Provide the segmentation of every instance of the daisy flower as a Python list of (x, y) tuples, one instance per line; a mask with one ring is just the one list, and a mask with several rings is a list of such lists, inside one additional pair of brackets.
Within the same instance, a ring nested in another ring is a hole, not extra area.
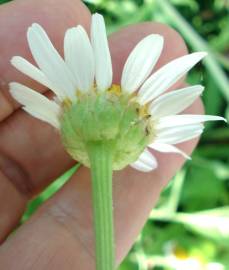
[[(92, 98), (103, 97), (107, 103), (115, 103), (126, 108), (115, 108), (121, 112), (117, 123), (122, 126), (127, 110), (136, 110), (136, 115), (132, 117), (129, 123), (125, 123), (127, 127), (114, 132), (117, 139), (121, 145), (117, 147), (117, 152), (114, 158), (114, 169), (119, 169), (129, 164), (136, 169), (143, 171), (149, 171), (157, 168), (157, 161), (148, 148), (165, 153), (178, 153), (188, 158), (186, 154), (174, 145), (187, 141), (199, 136), (204, 131), (203, 122), (214, 120), (225, 120), (221, 117), (204, 115), (179, 115), (182, 111), (191, 105), (203, 92), (203, 87), (199, 85), (190, 86), (167, 93), (164, 92), (183, 76), (197, 63), (206, 56), (206, 52), (199, 52), (186, 55), (172, 61), (150, 75), (161, 54), (163, 47), (163, 37), (157, 34), (151, 34), (139, 42), (130, 54), (124, 66), (120, 85), (112, 85), (112, 65), (103, 17), (98, 14), (93, 14), (92, 19), (90, 40), (82, 25), (67, 30), (64, 41), (64, 60), (59, 54), (40, 25), (34, 24), (28, 29), (27, 36), (30, 49), (38, 68), (19, 56), (12, 57), (11, 63), (20, 71), (52, 90), (56, 97), (51, 100), (39, 93), (18, 83), (12, 82), (10, 86), (10, 92), (17, 101), (23, 105), (23, 109), (33, 116), (50, 124), (61, 131), (64, 143), (72, 156), (89, 167), (87, 152), (83, 145), (75, 146), (87, 141), (87, 134), (83, 134), (82, 127), (75, 125), (73, 139), (78, 141), (72, 142), (63, 130), (63, 126), (67, 126), (66, 115), (72, 118), (70, 111), (78, 105), (93, 104)], [(126, 141), (124, 133), (129, 136), (128, 129), (134, 129), (142, 127), (142, 133), (133, 143)], [(81, 110), (79, 117), (83, 116), (79, 122), (88, 121)], [(100, 134), (102, 139), (114, 139), (105, 134)], [(104, 116), (101, 112), (101, 120), (96, 117), (92, 121), (104, 121)], [(96, 135), (92, 135), (92, 140), (96, 140)], [(120, 153), (122, 147), (126, 155)], [(144, 137), (146, 142), (140, 142)], [(84, 98), (88, 100), (83, 102)], [(125, 160), (116, 160), (121, 158)]]
[(74, 159), (91, 168), (96, 252), (96, 270), (114, 270), (114, 242), (112, 204), (112, 171), (121, 169), (129, 165), (138, 170), (147, 172), (157, 168), (157, 161), (149, 149), (165, 153), (177, 153), (189, 158), (186, 154), (174, 145), (199, 137), (203, 130), (203, 122), (208, 121), (225, 119), (218, 116), (179, 114), (192, 104), (203, 92), (203, 88), (200, 84), (165, 93), (169, 88), (181, 78), (196, 64), (207, 55), (203, 51), (186, 55), (172, 61), (151, 74), (161, 54), (163, 47), (163, 37), (157, 34), (151, 34), (140, 41), (130, 54), (124, 66), (120, 85), (112, 84), (112, 64), (103, 17), (95, 13), (92, 18), (90, 39), (83, 26), (74, 27), (67, 30), (64, 40), (64, 60), (52, 44), (43, 28), (35, 23), (28, 29), (27, 36), (29, 47), (38, 68), (19, 56), (12, 57), (11, 63), (18, 70), (50, 89), (56, 96), (51, 100), (41, 94), (21, 84), (14, 82), (10, 83), (10, 92), (15, 99), (23, 105), (23, 109), (33, 116), (48, 123), (58, 130), (65, 148)]

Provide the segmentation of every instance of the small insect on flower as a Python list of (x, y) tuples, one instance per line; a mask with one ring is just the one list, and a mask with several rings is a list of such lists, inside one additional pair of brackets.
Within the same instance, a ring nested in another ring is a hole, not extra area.
[(218, 116), (179, 114), (193, 103), (203, 93), (203, 86), (197, 85), (187, 87), (166, 93), (164, 92), (181, 78), (197, 63), (206, 56), (206, 52), (199, 52), (186, 55), (172, 61), (150, 75), (161, 54), (163, 47), (163, 37), (157, 34), (151, 34), (140, 41), (130, 54), (124, 66), (120, 85), (112, 85), (112, 65), (103, 17), (96, 13), (92, 17), (90, 40), (82, 25), (67, 30), (64, 40), (64, 59), (59, 55), (41, 26), (34, 23), (28, 30), (27, 37), (31, 52), (39, 68), (34, 66), (20, 56), (13, 57), (11, 63), (20, 71), (52, 90), (56, 96), (52, 101), (41, 94), (27, 87), (15, 82), (10, 83), (10, 92), (15, 99), (23, 105), (23, 109), (33, 116), (47, 122), (59, 130), (64, 146), (73, 158), (90, 167), (88, 148), (93, 142), (105, 142), (112, 150), (112, 170), (119, 170), (128, 165), (142, 171), (151, 171), (157, 167), (157, 161), (148, 148), (165, 153), (169, 152), (178, 153), (189, 159), (188, 155), (173, 145), (187, 141), (199, 136), (204, 130), (203, 122), (214, 120), (226, 120)]

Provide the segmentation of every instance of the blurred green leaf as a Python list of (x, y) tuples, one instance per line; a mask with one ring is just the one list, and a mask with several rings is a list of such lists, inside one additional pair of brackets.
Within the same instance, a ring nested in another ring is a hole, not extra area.
[[(205, 106), (205, 113), (208, 114), (213, 115), (222, 114), (222, 108), (223, 98), (221, 93), (218, 89), (217, 85), (215, 82), (215, 78), (213, 78), (208, 72), (206, 75), (208, 79), (209, 80), (204, 80), (206, 81), (204, 94), (203, 95), (203, 99)], [(211, 126), (215, 124), (214, 122), (211, 122)], [(208, 125), (210, 123), (209, 121)]]
[(228, 142), (224, 142), (220, 144), (214, 143), (210, 144), (202, 145), (195, 151), (197, 155), (199, 155), (206, 158), (219, 159), (227, 159), (229, 158), (228, 156), (229, 150), (229, 146)]
[(209, 208), (214, 208), (222, 199), (222, 195), (225, 191), (224, 190), (224, 182), (219, 181), (212, 167), (208, 167), (199, 163), (199, 165), (198, 161), (190, 167), (187, 174), (186, 179), (181, 197), (180, 204), (189, 212), (201, 210)]
[(11, 1), (13, 0), (0, 0), (0, 4), (3, 4)]

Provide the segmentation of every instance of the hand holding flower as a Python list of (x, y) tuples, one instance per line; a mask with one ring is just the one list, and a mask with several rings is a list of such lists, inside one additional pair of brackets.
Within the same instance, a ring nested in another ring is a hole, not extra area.
[[(35, 238), (40, 242), (44, 236), (49, 237), (47, 250), (52, 254), (58, 249), (58, 245), (63, 245), (70, 249), (68, 253), (64, 250), (62, 256), (50, 266), (53, 268), (59, 259), (64, 269), (65, 265), (64, 258), (71, 258), (72, 268), (79, 266), (83, 269), (93, 269), (93, 261), (85, 259), (92, 251), (92, 237), (90, 207), (90, 181), (87, 180), (88, 173), (85, 169), (81, 169), (66, 186), (45, 206), (34, 216), (30, 223), (25, 224), (8, 242), (1, 254), (5, 254), (17, 251), (17, 242), (31, 231), (36, 231)], [(171, 176), (183, 162), (183, 159), (169, 155), (162, 158), (158, 156), (160, 169), (154, 173), (154, 178), (151, 173), (150, 175), (133, 172), (132, 169), (115, 174), (115, 203), (117, 247), (117, 255), (119, 259), (123, 256), (141, 227), (161, 187)], [(137, 42), (145, 36), (154, 33), (158, 33), (165, 37), (165, 45), (170, 40), (177, 39), (181, 47), (177, 51), (171, 50), (171, 44), (165, 46), (164, 56), (162, 53), (161, 63), (167, 63), (169, 59), (181, 56), (185, 53), (183, 44), (175, 33), (162, 25), (143, 24), (125, 29), (111, 37), (111, 48), (114, 70), (115, 82), (119, 83), (120, 66), (122, 66), (130, 51)], [(67, 158), (54, 140), (56, 134), (46, 125), (39, 124), (20, 111), (13, 114), (10, 121), (14, 121), (17, 126), (24, 117), (27, 122), (39, 126), (36, 130), (38, 141), (33, 141), (35, 147), (40, 147), (39, 143), (43, 141), (42, 155), (46, 151), (51, 151), (45, 144), (47, 141), (43, 134), (48, 133), (49, 139), (49, 144), (54, 143), (54, 147), (52, 155), (53, 161), (49, 164), (43, 160), (44, 164), (41, 169), (49, 171), (52, 178), (58, 170), (62, 170), (71, 165), (71, 161)], [(42, 181), (42, 172), (35, 176), (31, 168), (37, 168), (35, 160), (37, 153), (34, 153), (33, 160), (25, 159), (25, 161), (29, 163), (22, 166), (33, 176), (32, 181), (38, 182), (37, 177), (41, 174), (37, 190), (40, 189), (49, 181)], [(22, 242), (22, 253), (27, 254), (31, 251), (30, 262), (30, 266), (38, 253), (44, 248), (35, 246), (30, 251), (28, 243)], [(9, 157), (15, 154), (4, 145), (4, 131), (3, 133), (2, 147)], [(6, 255), (2, 262), (9, 268), (13, 264)], [(20, 204), (20, 209), (22, 209), (25, 201), (18, 194), (16, 198)], [(49, 258), (42, 255), (42, 260), (37, 264), (42, 263), (47, 267)], [(67, 237), (68, 232), (74, 232), (77, 240)], [(17, 268), (26, 269), (25, 262), (22, 254), (22, 260), (21, 265)], [(144, 166), (141, 161), (133, 166), (142, 169)], [(9, 221), (8, 228), (18, 219), (14, 217)], [(195, 131), (195, 136), (202, 130), (202, 126), (198, 126)], [(25, 128), (23, 134), (33, 134), (33, 129), (27, 132)], [(196, 96), (201, 93), (201, 88), (197, 88), (195, 92)], [(7, 8), (9, 9), (26, 7), (19, 7), (15, 4)], [(198, 112), (200, 105), (195, 105), (192, 109)], [(205, 118), (198, 118), (196, 123), (191, 123), (195, 125), (202, 121)], [(163, 100), (157, 100), (157, 109), (161, 105)], [(12, 81), (14, 76), (5, 77), (8, 81)], [(165, 151), (169, 149), (157, 146), (156, 148)], [(31, 18), (27, 25), (31, 24), (35, 20)], [(189, 152), (194, 144), (188, 144)], [(56, 165), (62, 163), (61, 168), (56, 168)], [(71, 21), (72, 27), (75, 23), (75, 18)], [(47, 211), (52, 214), (45, 218)], [(125, 48), (122, 47), (124, 38), (125, 38)], [(78, 8), (84, 10), (80, 3)], [(169, 123), (169, 121), (164, 121), (164, 125)], [(59, 223), (51, 222), (56, 219)], [(167, 100), (172, 97), (167, 95)], [(176, 88), (182, 87), (176, 84)], [(50, 178), (46, 174), (45, 179)], [(66, 245), (66, 239), (70, 240)], [(13, 117), (19, 121), (12, 120)], [(15, 132), (18, 132), (16, 125)], [(59, 154), (54, 154), (56, 150)], [(81, 20), (79, 15), (78, 22)], [(25, 37), (20, 36), (21, 40)], [(11, 53), (15, 53), (15, 49)], [(183, 119), (179, 119), (180, 123)], [(44, 158), (40, 155), (40, 159)], [(46, 229), (42, 232), (42, 228)], [(7, 12), (7, 9), (2, 12)], [(166, 134), (164, 134), (164, 141)], [(166, 165), (166, 172), (164, 169)], [(48, 87), (52, 88), (49, 84)]]

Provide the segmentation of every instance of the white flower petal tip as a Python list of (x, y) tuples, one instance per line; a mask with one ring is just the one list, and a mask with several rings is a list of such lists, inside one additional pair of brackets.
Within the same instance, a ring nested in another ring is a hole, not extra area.
[(199, 57), (200, 61), (202, 59), (208, 55), (208, 53), (204, 51), (198, 51), (200, 52), (195, 52), (191, 54), (197, 56), (198, 59)]
[(9, 90), (13, 98), (17, 101), (24, 106), (23, 109), (30, 114), (35, 117), (41, 120), (50, 124), (56, 128), (59, 129), (59, 121), (58, 117), (60, 112), (60, 107), (55, 102), (48, 99), (48, 98), (41, 94), (21, 84), (15, 82), (11, 82), (9, 85), (10, 90)]
[(208, 56), (208, 53), (203, 51), (204, 52), (195, 52), (195, 54), (198, 54), (200, 58), (200, 60)]
[(17, 59), (21, 57), (19, 56), (14, 56), (10, 59), (10, 63), (14, 66), (15, 64), (13, 63), (17, 62)]
[(13, 56), (15, 57), (12, 57), (11, 61), (10, 61), (13, 66), (18, 70), (24, 74), (28, 76), (38, 82), (47, 87), (55, 92), (55, 88), (51, 83), (46, 77), (42, 71), (22, 57), (18, 56)]
[(27, 34), (27, 38), (30, 49), (33, 56), (37, 64), (46, 77), (47, 77), (54, 87), (54, 91), (61, 100), (67, 97), (71, 98), (73, 101), (75, 97), (76, 99), (75, 91), (77, 88), (73, 75), (70, 71), (63, 59), (54, 47), (45, 31), (39, 24), (35, 23), (28, 29)]
[(185, 125), (178, 127), (174, 127), (162, 129), (157, 131), (157, 137), (155, 141), (155, 142), (159, 143), (172, 144), (177, 144), (194, 139), (200, 136), (202, 133), (204, 129), (204, 125), (202, 124), (195, 124), (191, 125)]
[(163, 37), (157, 34), (151, 34), (142, 39), (135, 47), (130, 54), (124, 66), (121, 81), (121, 86), (123, 90), (128, 93), (131, 93), (137, 90), (144, 80), (148, 77), (159, 58), (161, 54), (163, 47), (164, 40)]
[(159, 152), (166, 153), (175, 153), (180, 154), (185, 158), (189, 160), (191, 160), (191, 157), (186, 154), (186, 153), (174, 146), (169, 144), (161, 143), (155, 143), (157, 142), (154, 143), (148, 146), (151, 148)]
[(133, 168), (143, 172), (148, 172), (153, 170), (157, 168), (158, 164), (156, 159), (146, 148), (140, 156), (139, 156), (138, 160), (131, 164), (129, 165)]
[(179, 113), (190, 106), (202, 93), (204, 89), (204, 87), (200, 85), (194, 85), (196, 86), (192, 86), (173, 91), (160, 96), (151, 103), (149, 107), (149, 111), (153, 117), (155, 119), (159, 119), (158, 118), (170, 115), (174, 115)]
[(227, 120), (223, 117), (219, 116), (205, 115), (193, 115), (189, 114), (191, 115), (178, 115), (166, 116), (161, 118), (156, 126), (156, 129), (160, 129), (167, 128), (176, 127), (180, 126), (189, 125), (201, 123), (208, 121), (223, 121), (227, 123)]
[(217, 120), (224, 121), (226, 123), (228, 123), (228, 120), (226, 118), (222, 117), (219, 118), (222, 118)]
[(95, 65), (95, 78), (98, 90), (103, 91), (104, 91), (110, 87), (112, 83), (112, 78), (113, 74), (112, 69), (112, 64), (110, 52), (107, 38), (105, 24), (103, 16), (97, 13), (96, 13), (92, 15), (91, 32), (91, 42), (94, 53)]
[(175, 83), (185, 75), (191, 68), (208, 54), (204, 52), (197, 52), (187, 55), (183, 56), (174, 60), (173, 60), (161, 68), (149, 77), (142, 86), (139, 91), (138, 95), (138, 99), (141, 104), (145, 104), (145, 103), (149, 102), (164, 92)]

